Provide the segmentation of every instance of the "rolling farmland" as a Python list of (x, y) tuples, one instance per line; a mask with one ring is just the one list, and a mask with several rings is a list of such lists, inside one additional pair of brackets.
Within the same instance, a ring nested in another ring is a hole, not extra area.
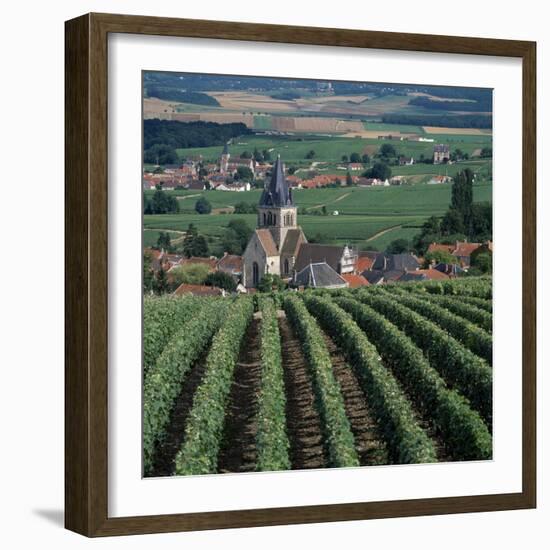
[(449, 281), (393, 285), (356, 290), (292, 292), (221, 298), (174, 297), (144, 298), (144, 351), (143, 444), (145, 476), (160, 476), (421, 463), (492, 459), (492, 347), (491, 278), (468, 278)]

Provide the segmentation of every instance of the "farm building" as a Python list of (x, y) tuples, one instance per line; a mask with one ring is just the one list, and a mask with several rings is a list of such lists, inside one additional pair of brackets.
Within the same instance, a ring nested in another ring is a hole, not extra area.
[(450, 150), (448, 145), (444, 144), (438, 144), (434, 146), (433, 163), (438, 164), (447, 163), (450, 159)]

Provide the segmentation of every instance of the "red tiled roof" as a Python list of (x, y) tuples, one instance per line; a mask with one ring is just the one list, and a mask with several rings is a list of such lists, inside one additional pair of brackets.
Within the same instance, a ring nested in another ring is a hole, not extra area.
[(187, 284), (183, 283), (174, 291), (174, 295), (179, 296), (187, 294), (190, 294), (198, 296), (219, 296), (223, 295), (223, 290), (217, 287), (201, 285)]
[(341, 277), (348, 283), (350, 288), (355, 288), (369, 285), (369, 282), (362, 275), (348, 274), (342, 274)]
[(478, 243), (458, 242), (456, 247), (454, 251), (453, 250), (453, 255), (463, 257), (468, 257), (476, 250), (482, 245)]
[(198, 264), (207, 265), (213, 272), (216, 268), (216, 264), (217, 262), (215, 258), (195, 257), (191, 257), (187, 258), (181, 260), (180, 265), (185, 266), (189, 265)]
[(453, 251), (455, 247), (452, 245), (443, 244), (437, 243), (431, 243), (428, 248), (427, 251), (428, 253), (440, 251), (443, 252), (453, 253)]
[(424, 274), (427, 278), (431, 280), (435, 280), (448, 279), (449, 277), (448, 275), (439, 271), (438, 270), (429, 268), (430, 269), (420, 269), (412, 272), (412, 273), (419, 274)]
[(242, 273), (243, 261), (242, 256), (236, 255), (226, 254), (218, 261), (217, 265), (218, 269), (230, 271), (237, 273)]
[(375, 258), (373, 258), (365, 256), (359, 256), (357, 260), (357, 270), (361, 273), (366, 270), (370, 270), (374, 264)]

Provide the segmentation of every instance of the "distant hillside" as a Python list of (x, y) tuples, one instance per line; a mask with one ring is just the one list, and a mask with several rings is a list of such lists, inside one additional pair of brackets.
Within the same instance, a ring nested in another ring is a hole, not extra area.
[(204, 93), (183, 91), (179, 89), (166, 87), (152, 86), (147, 88), (147, 96), (165, 100), (201, 105), (210, 106), (220, 106), (219, 102), (214, 98)]

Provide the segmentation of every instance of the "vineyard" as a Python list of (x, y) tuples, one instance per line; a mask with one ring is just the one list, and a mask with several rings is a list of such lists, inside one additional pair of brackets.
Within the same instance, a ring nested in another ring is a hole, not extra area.
[(377, 286), (353, 290), (291, 292), (224, 298), (180, 297), (145, 297), (143, 313), (143, 459), (145, 476), (183, 475), (476, 460), (492, 458), (492, 281), (486, 277)]

